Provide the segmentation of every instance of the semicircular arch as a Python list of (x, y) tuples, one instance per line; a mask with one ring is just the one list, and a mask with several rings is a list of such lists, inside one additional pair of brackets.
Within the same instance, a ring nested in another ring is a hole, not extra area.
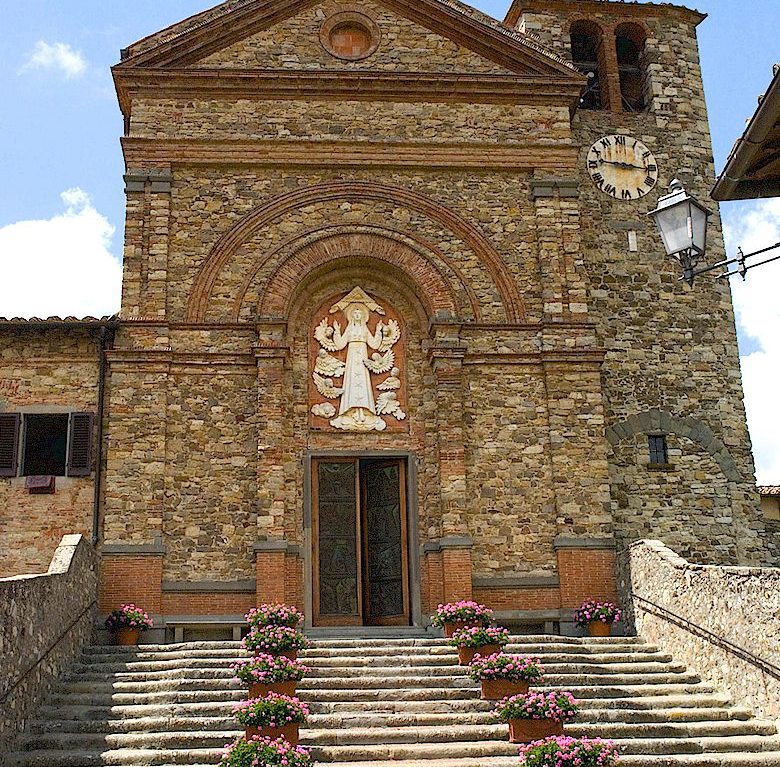
[(235, 300), (232, 312), (232, 321), (238, 321), (247, 310), (247, 295), (261, 269), (271, 260), (276, 259), (275, 268), (270, 272), (264, 286), (259, 290), (255, 315), (285, 317), (297, 285), (314, 270), (330, 261), (347, 257), (353, 261), (358, 258), (372, 259), (375, 264), (401, 278), (405, 275), (418, 293), (430, 317), (440, 311), (477, 321), (480, 317), (478, 299), (462, 275), (442, 257), (440, 265), (424, 247), (403, 233), (378, 227), (360, 225), (353, 227), (335, 226), (306, 232), (292, 239), (260, 262), (247, 277)]
[(259, 230), (290, 212), (312, 204), (337, 200), (390, 202), (416, 211), (437, 223), (460, 239), (473, 251), (489, 275), (499, 296), (508, 322), (519, 322), (525, 319), (525, 307), (515, 280), (500, 255), (482, 232), (474, 225), (440, 204), (416, 192), (392, 186), (363, 181), (348, 181), (317, 184), (279, 196), (247, 214), (220, 238), (209, 254), (197, 276), (187, 305), (186, 320), (190, 322), (204, 322), (212, 291), (221, 271), (241, 246)]
[(613, 445), (642, 433), (669, 432), (685, 437), (696, 443), (711, 456), (728, 480), (737, 482), (742, 481), (742, 475), (733, 457), (726, 446), (704, 422), (692, 417), (678, 417), (667, 411), (654, 409), (635, 414), (622, 421), (607, 428), (606, 435), (608, 442)]

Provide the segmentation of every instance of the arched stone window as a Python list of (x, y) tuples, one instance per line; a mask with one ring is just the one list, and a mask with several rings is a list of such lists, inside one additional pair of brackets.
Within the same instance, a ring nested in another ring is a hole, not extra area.
[(588, 77), (588, 84), (581, 97), (580, 104), (581, 109), (598, 110), (609, 108), (608, 89), (606, 85), (606, 76), (602, 32), (600, 26), (584, 20), (575, 22), (571, 27), (570, 34), (572, 61), (579, 70)]
[(615, 37), (622, 110), (629, 112), (639, 112), (644, 110), (648, 103), (648, 83), (645, 59), (645, 46), (646, 38), (643, 28), (633, 24), (622, 24), (616, 30)]

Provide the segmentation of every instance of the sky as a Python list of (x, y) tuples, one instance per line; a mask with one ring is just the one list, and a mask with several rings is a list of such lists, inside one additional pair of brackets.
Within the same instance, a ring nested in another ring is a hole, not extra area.
[[(0, 4), (0, 262), (0, 316), (103, 315), (119, 309), (124, 200), (119, 139), (123, 129), (109, 68), (119, 60), (119, 50), (132, 42), (215, 4), (206, 0), (6, 0)], [(698, 0), (689, 4), (710, 15), (698, 30), (717, 171), (722, 169), (730, 150), (772, 78), (772, 65), (780, 61), (780, 40), (775, 32), (779, 0)], [(732, 280), (749, 424), (760, 484), (780, 484), (780, 410), (774, 398), (780, 373), (780, 262), (751, 271), (746, 283)], [(746, 252), (780, 241), (780, 200), (727, 204), (722, 206), (729, 256), (741, 245)], [(509, 1), (479, 0), (474, 5), (495, 17), (503, 19)]]

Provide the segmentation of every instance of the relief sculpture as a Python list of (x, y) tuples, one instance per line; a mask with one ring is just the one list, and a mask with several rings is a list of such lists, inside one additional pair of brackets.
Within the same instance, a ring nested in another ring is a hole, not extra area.
[[(328, 419), (331, 426), (339, 430), (357, 432), (384, 431), (387, 427), (386, 416), (401, 421), (407, 417), (396, 394), (401, 387), (400, 374), (393, 348), (401, 338), (399, 323), (395, 319), (378, 320), (372, 332), (370, 328), (371, 314), (377, 314), (383, 317), (387, 314), (362, 288), (357, 287), (330, 308), (330, 314), (342, 314), (344, 324), (337, 318), (331, 323), (327, 317), (323, 318), (314, 331), (314, 336), (319, 345), (312, 376), (317, 392), (327, 400), (339, 400), (338, 410), (333, 402), (317, 402), (310, 410), (316, 416)], [(389, 374), (375, 385), (379, 394), (375, 394), (372, 375)], [(333, 355), (342, 353), (346, 350), (345, 360)]]

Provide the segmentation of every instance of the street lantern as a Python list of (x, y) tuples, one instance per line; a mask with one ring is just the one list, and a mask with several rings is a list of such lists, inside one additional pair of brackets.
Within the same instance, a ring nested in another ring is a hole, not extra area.
[(705, 255), (707, 239), (707, 224), (710, 213), (698, 200), (687, 193), (679, 180), (675, 179), (670, 186), (670, 193), (659, 198), (658, 207), (647, 215), (653, 218), (659, 231), (668, 255), (678, 261), (683, 270), (683, 278), (692, 287), (696, 271), (696, 267), (700, 259)]

